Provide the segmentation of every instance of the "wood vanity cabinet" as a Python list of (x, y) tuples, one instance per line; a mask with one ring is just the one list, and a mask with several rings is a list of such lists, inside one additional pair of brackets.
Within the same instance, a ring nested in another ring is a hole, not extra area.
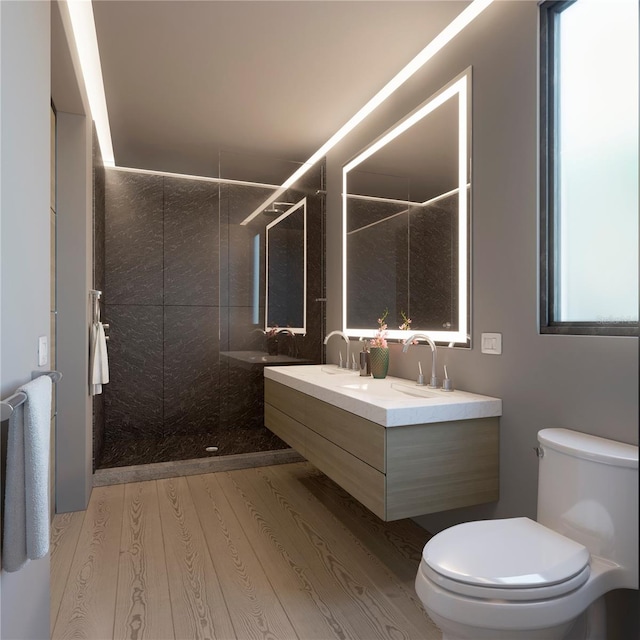
[(270, 379), (265, 379), (265, 424), (269, 429), (383, 520), (392, 520), (494, 501), (499, 498), (499, 417), (492, 417), (413, 425), (385, 427)]

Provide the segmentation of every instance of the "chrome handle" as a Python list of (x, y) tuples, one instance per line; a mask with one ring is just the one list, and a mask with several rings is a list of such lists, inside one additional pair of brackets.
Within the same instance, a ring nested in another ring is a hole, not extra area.
[(110, 328), (110, 325), (108, 323), (104, 323), (102, 324), (103, 328), (104, 329), (106, 330)]
[(533, 449), (535, 452), (538, 458), (543, 458), (544, 456), (544, 449), (541, 447), (533, 447)]

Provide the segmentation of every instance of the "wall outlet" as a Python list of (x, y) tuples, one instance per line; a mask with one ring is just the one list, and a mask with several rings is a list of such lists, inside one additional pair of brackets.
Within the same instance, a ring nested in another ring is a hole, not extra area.
[(40, 336), (38, 342), (38, 366), (45, 366), (48, 362), (48, 340), (47, 336)]
[(498, 355), (502, 355), (502, 337), (501, 333), (481, 333), (481, 352), (487, 354)]

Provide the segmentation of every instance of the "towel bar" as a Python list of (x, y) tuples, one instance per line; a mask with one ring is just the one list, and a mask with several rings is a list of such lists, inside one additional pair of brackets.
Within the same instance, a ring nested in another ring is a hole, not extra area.
[[(27, 395), (23, 392), (19, 391), (2, 401), (0, 401), (0, 422), (9, 419), (15, 409), (26, 401)], [(51, 378), (53, 383), (57, 383), (62, 377), (62, 373), (58, 371), (32, 371), (32, 380), (42, 375), (46, 375)]]

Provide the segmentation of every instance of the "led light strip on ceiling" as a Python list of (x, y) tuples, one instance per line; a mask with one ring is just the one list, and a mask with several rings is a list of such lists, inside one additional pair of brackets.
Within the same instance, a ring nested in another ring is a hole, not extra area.
[(375, 95), (344, 125), (326, 142), (297, 170), (282, 184), (279, 190), (272, 195), (240, 223), (246, 225), (257, 216), (272, 202), (304, 175), (338, 143), (423, 66), (427, 62), (457, 35), (493, 2), (493, 0), (474, 0), (462, 12)]
[(79, 59), (92, 117), (94, 121), (103, 162), (105, 166), (115, 166), (115, 162), (107, 108), (94, 18), (91, 0), (66, 0), (72, 26), (73, 34)]
[[(268, 198), (254, 211), (240, 223), (245, 226), (258, 215), (304, 175), (339, 142), (381, 104), (492, 3), (494, 0), (473, 0), (463, 11), (375, 95), (302, 165)], [(108, 166), (116, 166), (113, 150), (93, 12), (90, 0), (67, 0), (74, 35), (90, 106), (96, 129), (104, 164)]]

